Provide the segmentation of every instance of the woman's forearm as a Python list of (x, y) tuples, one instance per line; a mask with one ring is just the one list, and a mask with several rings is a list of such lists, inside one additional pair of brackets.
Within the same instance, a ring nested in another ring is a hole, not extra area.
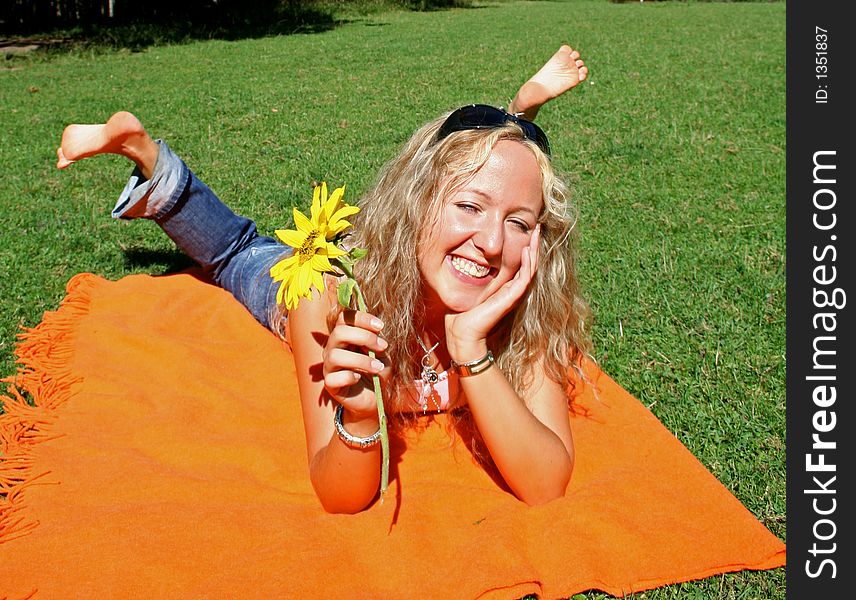
[[(315, 453), (310, 462), (310, 478), (316, 493), (325, 510), (332, 513), (355, 513), (365, 509), (377, 495), (380, 483), (381, 452), (379, 444), (363, 449), (348, 446), (334, 433), (328, 444)], [(378, 429), (377, 419), (368, 419), (358, 422), (349, 422), (346, 415), (342, 421), (348, 433), (357, 437), (368, 437)]]
[(513, 389), (501, 371), (495, 366), (482, 373), (461, 379), (461, 384), (477, 427), (494, 462), (506, 482), (518, 498), (530, 505), (541, 504), (564, 495), (573, 469), (573, 450), (552, 430), (535, 416)]

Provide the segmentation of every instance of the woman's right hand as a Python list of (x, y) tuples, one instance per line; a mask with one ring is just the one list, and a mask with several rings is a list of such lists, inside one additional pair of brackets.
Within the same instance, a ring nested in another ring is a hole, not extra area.
[[(342, 310), (339, 315), (333, 328), (329, 335), (322, 354), (324, 383), (325, 388), (332, 398), (343, 405), (346, 411), (350, 412), (355, 420), (377, 415), (377, 401), (372, 382), (372, 375), (379, 375), (383, 386), (392, 370), (382, 362), (382, 353), (389, 345), (379, 334), (383, 327), (382, 320), (368, 313), (351, 310)], [(379, 355), (374, 358), (368, 355), (370, 350)]]

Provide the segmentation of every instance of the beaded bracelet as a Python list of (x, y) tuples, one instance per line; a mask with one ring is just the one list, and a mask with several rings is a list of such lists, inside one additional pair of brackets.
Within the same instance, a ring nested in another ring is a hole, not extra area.
[(373, 434), (367, 437), (361, 437), (355, 436), (346, 431), (343, 424), (342, 418), (344, 406), (339, 404), (336, 409), (334, 417), (334, 423), (339, 438), (343, 443), (352, 448), (364, 449), (372, 446), (380, 442), (381, 432), (380, 428)]
[(484, 371), (491, 367), (494, 363), (494, 357), (491, 351), (489, 349), (486, 355), (476, 360), (464, 363), (458, 363), (451, 359), (451, 367), (457, 372), (460, 377), (467, 377), (475, 375)]

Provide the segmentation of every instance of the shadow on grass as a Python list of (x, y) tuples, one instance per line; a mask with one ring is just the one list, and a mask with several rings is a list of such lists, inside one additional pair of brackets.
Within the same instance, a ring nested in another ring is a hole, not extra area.
[(183, 44), (196, 41), (217, 39), (231, 41), (301, 33), (317, 33), (333, 29), (342, 22), (333, 20), (332, 15), (313, 11), (293, 18), (264, 23), (227, 23), (179, 21), (157, 23), (142, 19), (126, 23), (108, 23), (77, 27), (70, 29), (58, 29), (42, 33), (37, 33), (0, 40), (0, 46), (27, 46), (49, 56), (78, 51), (108, 52), (122, 49), (134, 52), (141, 52), (152, 46)]
[(136, 247), (130, 247), (123, 251), (124, 255), (125, 265), (128, 268), (145, 268), (149, 270), (156, 268), (161, 272), (158, 274), (169, 274), (183, 271), (192, 267), (199, 267), (189, 256), (177, 250), (158, 250)]
[[(481, 8), (472, 4), (472, 0), (353, 0), (349, 2), (338, 0), (270, 0), (238, 9), (238, 0), (223, 2), (219, 10), (204, 2), (191, 2), (189, 7), (167, 8), (161, 0), (155, 8), (143, 8), (125, 13), (123, 17), (101, 17), (79, 22), (60, 21), (58, 16), (36, 20), (31, 14), (18, 18), (0, 13), (0, 52), (8, 58), (33, 50), (49, 55), (78, 51), (113, 51), (122, 49), (138, 52), (153, 46), (185, 43), (214, 39), (232, 41), (282, 35), (321, 33), (385, 9), (399, 9), (419, 11), (446, 10), (452, 8)], [(342, 4), (348, 5), (351, 10), (341, 13)], [(197, 5), (206, 7), (203, 12)]]

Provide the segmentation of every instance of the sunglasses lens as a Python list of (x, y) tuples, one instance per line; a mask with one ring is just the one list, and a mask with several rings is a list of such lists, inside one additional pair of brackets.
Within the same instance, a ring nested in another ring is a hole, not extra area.
[(435, 141), (440, 141), (452, 133), (457, 131), (488, 128), (495, 128), (503, 126), (508, 120), (517, 124), (523, 129), (526, 138), (534, 142), (549, 156), (550, 150), (546, 135), (538, 126), (531, 122), (489, 105), (469, 105), (460, 108), (450, 114), (438, 131)]
[(461, 114), (459, 119), (462, 126), (469, 128), (485, 127), (490, 128), (498, 127), (504, 124), (507, 114), (493, 107), (484, 105), (474, 105), (466, 108)]
[(546, 135), (540, 127), (530, 121), (518, 120), (518, 124), (523, 128), (528, 138), (536, 143), (548, 156), (551, 155), (549, 144)]
[(468, 105), (457, 110), (452, 113), (443, 124), (438, 132), (437, 139), (438, 141), (457, 131), (486, 128), (493, 128), (501, 126), (505, 122), (506, 114), (496, 108), (486, 105)]

